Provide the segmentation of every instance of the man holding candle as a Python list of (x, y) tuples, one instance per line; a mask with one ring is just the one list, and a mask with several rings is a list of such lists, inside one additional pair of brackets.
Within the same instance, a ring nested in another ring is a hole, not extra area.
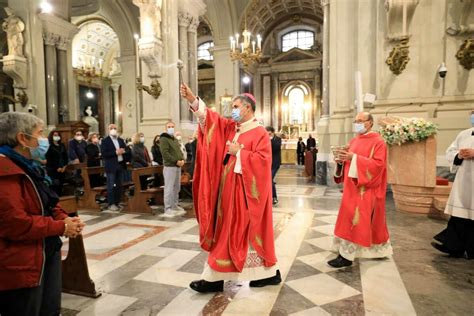
[(385, 215), (385, 206), (387, 175), (386, 167), (387, 163), (387, 150), (385, 142), (379, 134), (372, 131), (373, 123), (373, 116), (367, 112), (357, 113), (354, 123), (354, 132), (358, 135), (350, 141), (347, 148), (340, 148), (337, 152), (335, 183), (344, 183), (344, 189), (335, 229), (334, 250), (338, 252), (338, 257), (328, 262), (331, 267), (340, 268), (352, 265), (353, 260), (357, 257), (366, 258), (382, 258), (392, 254), (392, 249), (389, 238)]

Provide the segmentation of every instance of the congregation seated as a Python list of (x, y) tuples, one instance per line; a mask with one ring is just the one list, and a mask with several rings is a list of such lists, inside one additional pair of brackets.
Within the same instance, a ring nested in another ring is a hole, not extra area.
[(55, 191), (58, 196), (61, 196), (63, 190), (63, 186), (65, 182), (65, 177), (66, 169), (68, 162), (68, 157), (67, 152), (65, 146), (61, 141), (61, 137), (57, 131), (51, 131), (48, 137), (50, 145), (45, 157), (46, 159), (46, 171), (52, 182), (51, 187), (52, 190)]

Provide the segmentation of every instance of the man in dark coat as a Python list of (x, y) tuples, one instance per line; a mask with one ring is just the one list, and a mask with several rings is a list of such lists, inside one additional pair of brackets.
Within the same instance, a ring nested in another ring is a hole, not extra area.
[(108, 128), (110, 135), (103, 139), (101, 146), (101, 152), (104, 160), (104, 164), (107, 180), (107, 186), (108, 210), (116, 212), (120, 210), (120, 204), (122, 193), (122, 186), (123, 172), (126, 171), (126, 162), (130, 160), (130, 156), (129, 151), (126, 150), (126, 144), (124, 140), (118, 136), (117, 128), (115, 124), (110, 124)]
[(273, 205), (276, 205), (278, 202), (275, 183), (274, 179), (278, 170), (279, 170), (281, 163), (281, 138), (275, 135), (275, 131), (273, 127), (267, 125), (266, 129), (270, 138), (271, 142), (272, 154), (272, 164), (271, 168), (272, 174), (272, 189)]

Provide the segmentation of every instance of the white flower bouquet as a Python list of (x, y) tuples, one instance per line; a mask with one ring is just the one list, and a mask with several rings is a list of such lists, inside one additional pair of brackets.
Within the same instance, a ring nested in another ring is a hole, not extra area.
[(437, 133), (437, 126), (432, 122), (427, 121), (422, 118), (415, 118), (389, 117), (381, 120), (379, 123), (381, 127), (379, 131), (385, 142), (389, 145), (401, 145), (407, 142), (419, 142)]

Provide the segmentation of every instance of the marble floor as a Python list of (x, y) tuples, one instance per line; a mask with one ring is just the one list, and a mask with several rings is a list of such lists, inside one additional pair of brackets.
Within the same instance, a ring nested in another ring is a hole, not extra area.
[[(274, 209), (275, 241), (279, 268), (285, 281), (278, 286), (251, 289), (246, 282), (226, 282), (224, 293), (200, 295), (188, 288), (189, 282), (199, 278), (207, 255), (199, 247), (197, 222), (191, 215), (170, 220), (160, 217), (160, 209), (153, 215), (99, 213), (82, 210), (80, 214), (87, 223), (84, 233), (84, 240), (90, 274), (102, 296), (96, 299), (62, 293), (62, 315), (365, 315), (472, 315), (474, 310), (474, 261), (448, 258), (430, 247), (430, 238), (444, 227), (445, 222), (395, 211), (393, 200), (389, 194), (387, 202), (388, 223), (394, 250), (393, 257), (382, 260), (359, 260), (351, 267), (336, 271), (325, 263), (335, 256), (330, 250), (333, 231), (341, 196), (340, 189), (308, 184), (298, 168), (281, 168), (276, 179), (280, 202)], [(64, 256), (67, 252), (67, 241), (63, 248)]]

